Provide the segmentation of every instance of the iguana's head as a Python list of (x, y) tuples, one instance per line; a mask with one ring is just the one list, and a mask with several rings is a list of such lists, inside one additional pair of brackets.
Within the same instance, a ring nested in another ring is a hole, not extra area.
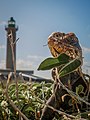
[(73, 59), (77, 57), (79, 57), (82, 62), (82, 50), (79, 44), (79, 43), (78, 39), (74, 33), (67, 33), (67, 34), (59, 32), (55, 32), (51, 34), (48, 38), (48, 45), (51, 52), (54, 57), (57, 57), (59, 54), (64, 53), (68, 55)]

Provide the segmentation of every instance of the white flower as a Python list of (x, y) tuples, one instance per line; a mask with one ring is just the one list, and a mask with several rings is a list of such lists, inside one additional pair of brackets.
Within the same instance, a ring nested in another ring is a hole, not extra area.
[(1, 103), (1, 106), (5, 108), (9, 105), (8, 104), (7, 102), (3, 100)]
[(7, 107), (5, 110), (7, 114), (10, 114), (10, 111)]

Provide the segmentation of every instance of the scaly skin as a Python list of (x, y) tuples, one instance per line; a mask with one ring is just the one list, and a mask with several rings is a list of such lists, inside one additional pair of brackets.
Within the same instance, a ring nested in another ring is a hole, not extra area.
[(77, 57), (78, 56), (82, 62), (82, 50), (79, 44), (78, 38), (76, 37), (74, 33), (70, 33), (66, 34), (65, 33), (55, 32), (56, 33), (52, 33), (48, 38), (48, 45), (53, 56), (56, 57), (60, 54), (62, 53), (66, 53), (68, 55), (73, 59)]
[[(48, 38), (48, 44), (50, 51), (54, 58), (55, 57), (56, 57), (62, 53), (64, 53), (68, 55), (71, 59), (75, 59), (77, 56), (78, 58), (81, 62), (83, 64), (82, 54), (82, 50), (80, 46), (79, 41), (75, 34), (73, 33), (67, 33), (67, 34), (59, 32), (55, 32), (51, 34)], [(83, 74), (82, 73), (81, 65), (78, 70), (79, 74)], [(54, 78), (53, 74), (57, 74), (55, 73), (54, 72), (56, 71), (53, 72), (52, 70), (52, 77)]]
[[(79, 44), (79, 43), (78, 39), (74, 33), (69, 33), (67, 34), (59, 32), (55, 32), (51, 34), (48, 38), (48, 44), (50, 51), (53, 56), (53, 57), (57, 57), (59, 54), (64, 53), (70, 56), (71, 59), (75, 59), (77, 56), (81, 62), (82, 63), (83, 63), (82, 56), (82, 50)], [(52, 106), (54, 108), (60, 110), (58, 109), (63, 109), (65, 112), (65, 110), (69, 110), (73, 108), (74, 107), (69, 105), (69, 100), (72, 99), (70, 95), (68, 94), (66, 90), (61, 87), (63, 86), (60, 86), (60, 84), (57, 80), (56, 74), (58, 74), (58, 72), (57, 68), (54, 68), (52, 71), (52, 76), (55, 81), (54, 86), (54, 91), (52, 95), (49, 99), (46, 104)], [(83, 81), (83, 78), (81, 74), (83, 74), (81, 68), (81, 66), (78, 70), (72, 73), (71, 73), (68, 75), (61, 78), (60, 79), (63, 84), (68, 88), (75, 92), (76, 92), (76, 87), (78, 87), (78, 85), (83, 85), (84, 89), (83, 91), (85, 94), (86, 95), (88, 90), (88, 86), (86, 82), (88, 81), (84, 81), (85, 79)], [(42, 112), (41, 120), (52, 120), (55, 116), (55, 111), (54, 111), (46, 106), (45, 106)], [(74, 103), (74, 105), (76, 111), (76, 106)], [(80, 106), (79, 104), (80, 108), (78, 109), (81, 109), (81, 104)], [(64, 99), (64, 100), (62, 99), (63, 97)], [(67, 81), (70, 80), (69, 82)], [(83, 108), (83, 105), (82, 106)]]

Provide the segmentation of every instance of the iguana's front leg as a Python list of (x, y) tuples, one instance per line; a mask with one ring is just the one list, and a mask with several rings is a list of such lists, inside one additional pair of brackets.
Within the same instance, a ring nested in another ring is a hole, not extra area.
[[(43, 109), (42, 113), (41, 120), (51, 120), (55, 117), (55, 113), (56, 113), (55, 109), (59, 110), (63, 103), (62, 100), (62, 96), (68, 93), (61, 87), (60, 86), (58, 83), (56, 86), (55, 84), (55, 93), (52, 94), (52, 95), (47, 102), (44, 108)], [(49, 106), (53, 107), (53, 109), (49, 108)]]

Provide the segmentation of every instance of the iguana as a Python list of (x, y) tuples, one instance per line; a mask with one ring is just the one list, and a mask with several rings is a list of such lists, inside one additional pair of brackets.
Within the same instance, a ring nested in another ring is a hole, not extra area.
[[(80, 102), (76, 99), (73, 98), (60, 84), (57, 78), (58, 70), (60, 70), (59, 66), (58, 68), (54, 68), (52, 71), (52, 76), (54, 80), (54, 91), (52, 95), (47, 102), (43, 109), (41, 117), (41, 120), (51, 120), (55, 117), (56, 111), (55, 113), (54, 109), (49, 108), (48, 105), (58, 110), (60, 110), (69, 113), (73, 112), (77, 112), (79, 110), (84, 111), (84, 108), (88, 105), (84, 104), (86, 103)], [(76, 59), (74, 58), (78, 57), (82, 64), (83, 65), (82, 49), (79, 43), (79, 41), (75, 34), (73, 33), (67, 33), (67, 34), (59, 32), (53, 32), (48, 38), (48, 46), (53, 57), (56, 57), (63, 53), (67, 54), (71, 59)], [(60, 78), (59, 79), (66, 87), (67, 88), (72, 91), (76, 93), (78, 91), (77, 88), (80, 87), (82, 89), (80, 93), (78, 93), (80, 97), (85, 97), (85, 96), (89, 97), (88, 94), (89, 96), (88, 92), (89, 86), (87, 80), (86, 80), (81, 68), (81, 65), (77, 70), (71, 73), (70, 74)]]

